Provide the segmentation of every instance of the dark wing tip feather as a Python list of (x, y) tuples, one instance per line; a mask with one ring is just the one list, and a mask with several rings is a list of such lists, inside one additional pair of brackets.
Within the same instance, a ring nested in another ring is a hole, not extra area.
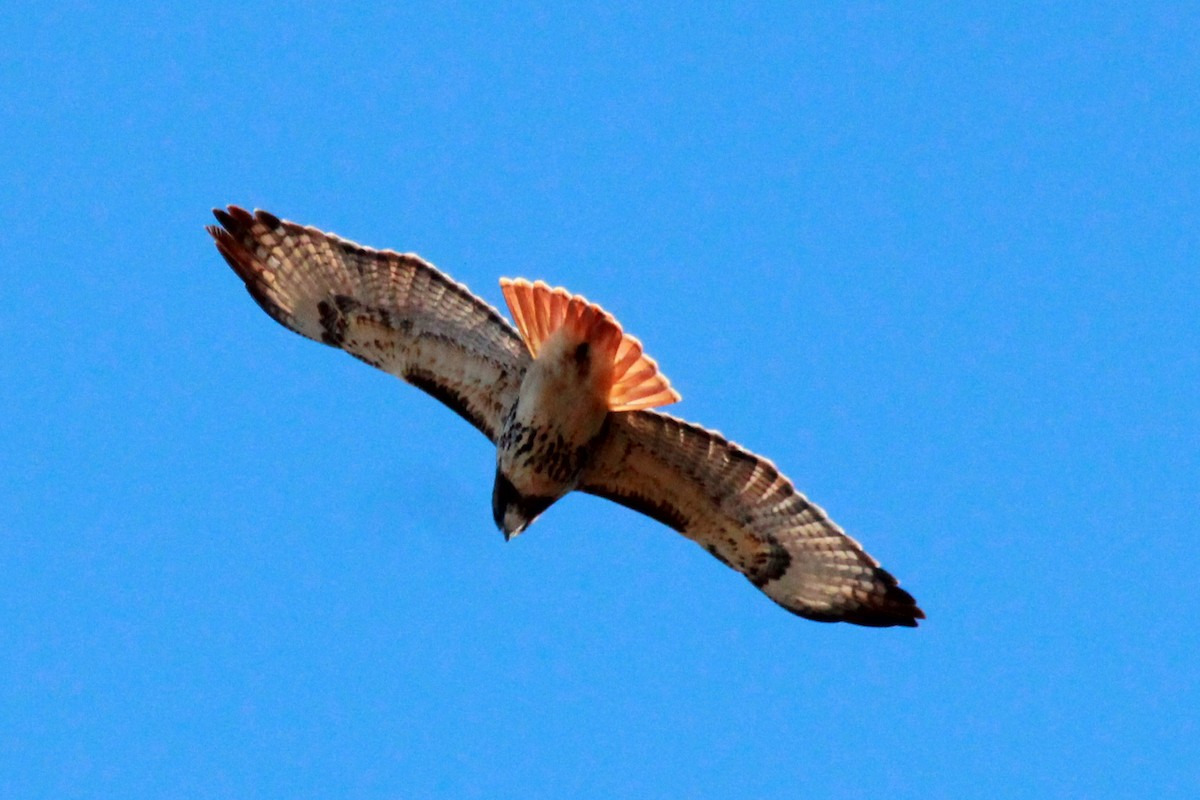
[(814, 621), (827, 623), (844, 622), (866, 627), (903, 627), (914, 628), (918, 627), (918, 620), (925, 619), (925, 614), (915, 603), (909, 593), (899, 588), (895, 588), (870, 605), (865, 605), (825, 612), (815, 612), (809, 609), (792, 607), (776, 600), (779, 605), (798, 616)]
[(231, 205), (227, 210), (213, 208), (213, 214), (221, 226), (211, 225), (205, 226), (222, 257), (243, 282), (247, 291), (259, 306), (273, 318), (285, 324), (286, 312), (268, 294), (263, 278), (265, 267), (242, 241), (254, 217), (240, 207)]
[(223, 227), (235, 236), (243, 232), (253, 222), (254, 216), (242, 207), (235, 205), (229, 205), (225, 209), (217, 208), (212, 209), (214, 216)]
[(910, 593), (899, 586), (896, 578), (886, 570), (881, 568), (876, 568), (876, 576), (886, 588), (884, 594), (879, 600), (882, 607), (874, 612), (894, 621), (888, 624), (910, 627), (918, 627), (917, 620), (925, 618), (925, 614), (917, 605), (915, 599)]
[(843, 619), (854, 624), (872, 627), (918, 627), (918, 619), (925, 619), (925, 614), (916, 604), (915, 598), (907, 591), (900, 587), (896, 578), (889, 571), (877, 566), (874, 571), (876, 582), (876, 590), (867, 602), (847, 612)]
[(875, 627), (891, 627), (895, 626), (915, 628), (919, 626), (917, 621), (925, 618), (924, 612), (917, 606), (913, 597), (906, 591), (897, 587), (890, 587), (884, 596), (878, 599), (878, 605), (871, 607), (862, 607), (848, 613), (843, 617), (845, 621), (864, 626)]
[(906, 590), (817, 506), (806, 499), (770, 460), (737, 446), (718, 433), (657, 411), (637, 411), (610, 415), (606, 441), (579, 488), (648, 515), (697, 542), (721, 562), (738, 571), (779, 606), (798, 616), (819, 622), (842, 622), (871, 627), (916, 627), (925, 614)]
[(259, 209), (255, 211), (254, 215), (257, 220), (270, 228), (275, 229), (282, 227), (283, 224), (279, 218), (267, 211)]
[[(212, 213), (222, 228), (227, 230), (235, 225), (233, 216), (225, 209), (217, 208), (213, 208)], [(210, 232), (216, 226), (209, 226)], [(231, 210), (237, 208), (234, 206), (229, 206)]]
[(924, 612), (918, 607), (914, 598), (909, 592), (899, 587), (896, 578), (883, 568), (876, 568), (874, 576), (878, 582), (876, 587), (882, 591), (871, 595), (870, 599), (860, 604), (833, 613), (813, 615), (798, 611), (798, 615), (819, 621), (830, 622), (841, 621), (868, 627), (918, 627), (918, 620), (926, 618)]

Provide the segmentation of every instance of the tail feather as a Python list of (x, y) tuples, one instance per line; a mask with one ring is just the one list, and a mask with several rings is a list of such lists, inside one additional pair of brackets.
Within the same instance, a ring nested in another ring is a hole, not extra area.
[(614, 371), (619, 374), (623, 375), (642, 357), (642, 351), (640, 343), (635, 337), (628, 337), (621, 342), (616, 359), (614, 363)]
[(578, 295), (570, 295), (563, 287), (552, 288), (542, 281), (531, 283), (524, 279), (500, 279), (502, 291), (522, 338), (532, 355), (536, 358), (544, 342), (564, 327), (582, 340), (591, 342), (599, 354), (603, 353), (613, 361), (613, 381), (608, 400), (610, 411), (627, 411), (645, 409), (677, 402), (680, 397), (660, 371), (656, 362), (645, 354), (640, 341), (623, 331), (617, 321), (607, 312)]

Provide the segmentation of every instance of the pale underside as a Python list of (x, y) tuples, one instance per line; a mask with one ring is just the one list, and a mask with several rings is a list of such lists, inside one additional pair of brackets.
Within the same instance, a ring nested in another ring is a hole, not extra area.
[[(220, 250), (262, 308), (283, 325), (307, 337), (341, 349), (428, 392), (496, 442), (505, 416), (514, 404), (532, 358), (517, 331), (490, 306), (417, 256), (366, 248), (324, 232), (277, 219), (269, 214), (232, 208), (215, 212), (220, 225), (208, 228)], [(909, 594), (816, 506), (808, 501), (769, 461), (744, 450), (715, 433), (652, 410), (610, 412), (581, 472), (578, 488), (638, 510), (679, 531), (743, 575), (784, 608), (811, 619), (876, 626), (913, 625), (924, 616)]]

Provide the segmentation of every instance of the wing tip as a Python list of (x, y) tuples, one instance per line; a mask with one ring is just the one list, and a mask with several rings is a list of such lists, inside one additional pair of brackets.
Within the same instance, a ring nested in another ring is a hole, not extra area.
[(272, 279), (271, 270), (259, 259), (246, 243), (252, 224), (263, 215), (279, 226), (279, 220), (266, 212), (260, 211), (253, 214), (236, 205), (230, 205), (225, 208), (213, 208), (212, 212), (219, 225), (206, 225), (205, 230), (212, 238), (219, 253), (242, 282), (253, 300), (271, 317), (291, 328), (291, 323), (286, 321), (289, 314), (271, 289)]
[(925, 613), (917, 604), (912, 594), (899, 586), (896, 578), (888, 571), (880, 567), (875, 568), (875, 577), (884, 590), (881, 594), (873, 594), (868, 603), (853, 610), (844, 617), (845, 621), (869, 627), (906, 627), (915, 628), (919, 626), (918, 620), (925, 619)]
[(854, 591), (848, 595), (839, 593), (837, 599), (814, 606), (796, 598), (778, 597), (767, 591), (768, 596), (783, 608), (803, 618), (824, 623), (844, 622), (859, 626), (876, 628), (895, 627), (917, 628), (926, 615), (909, 592), (898, 586), (896, 579), (884, 569), (876, 567), (874, 575), (876, 580), (872, 589), (866, 591)]
[(282, 220), (272, 213), (262, 209), (256, 209), (252, 212), (235, 204), (229, 204), (223, 208), (215, 207), (211, 209), (212, 213), (221, 225), (227, 229), (239, 226), (244, 226), (257, 221), (271, 228), (276, 228), (283, 225)]
[(812, 621), (827, 623), (843, 622), (864, 627), (881, 628), (894, 627), (919, 628), (919, 621), (925, 619), (925, 613), (914, 604), (902, 607), (861, 607), (850, 610), (846, 609), (828, 612), (814, 612), (808, 609), (799, 609), (780, 603), (783, 608), (799, 616)]

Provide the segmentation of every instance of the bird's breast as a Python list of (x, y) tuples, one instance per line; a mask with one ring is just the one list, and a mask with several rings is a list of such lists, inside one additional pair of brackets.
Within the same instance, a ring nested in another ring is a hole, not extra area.
[(545, 345), (526, 373), (515, 404), (506, 417), (498, 442), (498, 467), (522, 494), (541, 496), (558, 496), (574, 487), (602, 431), (608, 413), (607, 398), (609, 376), (591, 362), (587, 349), (557, 333)]

